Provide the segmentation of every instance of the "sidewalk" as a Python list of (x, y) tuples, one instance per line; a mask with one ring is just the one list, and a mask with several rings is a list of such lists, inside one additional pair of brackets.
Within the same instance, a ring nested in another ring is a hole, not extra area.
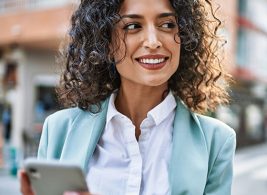
[(249, 195), (253, 194), (258, 195), (266, 195), (267, 193), (267, 143), (262, 143), (264, 144), (260, 144), (241, 149), (236, 152), (234, 168), (234, 173), (233, 188), (232, 195)]
[(14, 172), (13, 175), (12, 175), (10, 170), (13, 163), (14, 166), (14, 162), (17, 162), (18, 154), (18, 153), (15, 149), (11, 147), (6, 144), (5, 147), (2, 147), (2, 160), (10, 159), (9, 160), (8, 162), (3, 162), (0, 167), (0, 195), (21, 195), (20, 190), (19, 181), (17, 177), (15, 176), (16, 174), (16, 170), (14, 169), (11, 170)]
[(3, 195), (21, 195), (20, 190), (19, 182), (17, 177), (13, 176), (10, 175), (7, 170), (3, 169), (0, 169), (0, 194)]

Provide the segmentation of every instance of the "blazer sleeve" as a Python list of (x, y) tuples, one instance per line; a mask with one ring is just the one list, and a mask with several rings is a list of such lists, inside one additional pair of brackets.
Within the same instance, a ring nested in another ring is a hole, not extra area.
[(226, 140), (219, 151), (219, 152), (209, 173), (204, 193), (204, 195), (230, 195), (231, 193), (231, 187), (233, 176), (233, 161), (236, 145), (236, 136), (235, 134), (231, 134)]
[(47, 154), (48, 138), (48, 119), (47, 117), (44, 123), (41, 136), (38, 149), (37, 158), (41, 159), (45, 159), (47, 158)]

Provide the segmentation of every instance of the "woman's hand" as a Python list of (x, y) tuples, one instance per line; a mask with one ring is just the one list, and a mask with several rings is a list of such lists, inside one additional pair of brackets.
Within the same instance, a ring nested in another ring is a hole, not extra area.
[(28, 177), (25, 170), (20, 170), (19, 172), (20, 186), (20, 190), (22, 194), (23, 195), (35, 195), (32, 189), (29, 178)]

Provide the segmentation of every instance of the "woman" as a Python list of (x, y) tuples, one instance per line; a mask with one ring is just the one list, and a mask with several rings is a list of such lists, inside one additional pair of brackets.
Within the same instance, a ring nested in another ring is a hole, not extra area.
[[(220, 41), (216, 35), (220, 21), (215, 17), (209, 0), (120, 0), (82, 0), (79, 7), (73, 16), (68, 49), (63, 57), (66, 68), (57, 91), (61, 101), (68, 107), (76, 107), (60, 111), (48, 117), (45, 122), (39, 148), (38, 157), (45, 159), (58, 159), (80, 164), (85, 173), (90, 192), (103, 195), (109, 194), (158, 194), (227, 195), (231, 193), (232, 171), (232, 163), (235, 147), (235, 134), (233, 130), (217, 120), (198, 114), (214, 110), (217, 105), (227, 102), (227, 93), (225, 88), (227, 76), (223, 71), (217, 52)], [(32, 193), (26, 174), (22, 172), (22, 191), (24, 195)], [(210, 12), (214, 19), (212, 24), (206, 16)]]

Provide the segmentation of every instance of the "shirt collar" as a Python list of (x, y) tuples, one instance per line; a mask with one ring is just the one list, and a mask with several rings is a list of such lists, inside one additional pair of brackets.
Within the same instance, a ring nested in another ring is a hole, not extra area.
[[(152, 118), (156, 126), (162, 122), (162, 121), (168, 117), (171, 112), (175, 110), (177, 103), (176, 105), (176, 101), (171, 91), (170, 91), (164, 100), (159, 104), (158, 105), (148, 112), (147, 116), (148, 118)], [(108, 107), (106, 123), (108, 123), (114, 116), (119, 115), (124, 116), (116, 109), (115, 104), (115, 100), (117, 95), (117, 91), (115, 91), (115, 92), (111, 94)]]
[(123, 115), (119, 112), (118, 111), (115, 106), (115, 100), (117, 95), (117, 91), (116, 91), (111, 94), (108, 106), (107, 114), (106, 123), (108, 123), (114, 116), (119, 115)]
[(156, 127), (158, 125), (169, 116), (170, 113), (174, 111), (177, 105), (176, 101), (171, 91), (170, 91), (164, 100), (159, 104), (151, 110), (148, 112), (147, 117), (149, 117), (153, 119), (155, 123)]

